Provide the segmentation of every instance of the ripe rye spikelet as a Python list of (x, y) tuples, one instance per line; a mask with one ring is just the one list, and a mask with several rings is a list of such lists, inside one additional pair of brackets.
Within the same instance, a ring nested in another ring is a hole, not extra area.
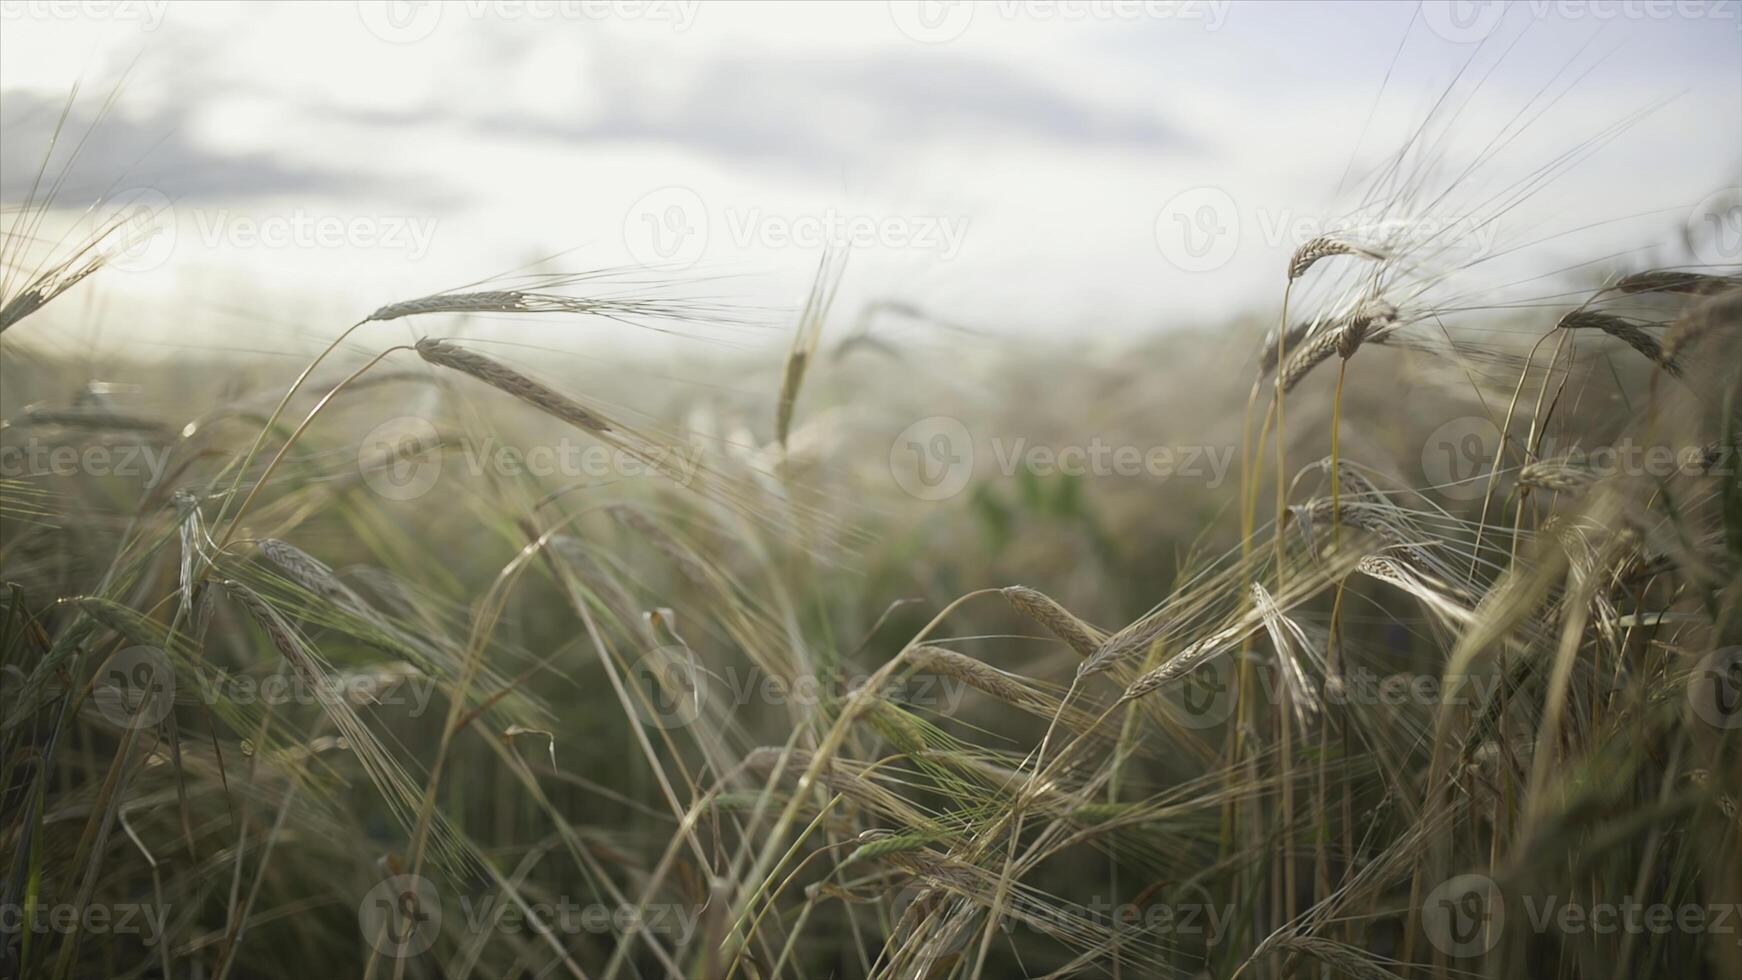
[(407, 316), (431, 313), (469, 312), (530, 312), (526, 294), (511, 290), (437, 294), (391, 304), (379, 308), (366, 319), (373, 321), (387, 321)]
[(952, 677), (993, 697), (1014, 705), (1031, 704), (1035, 699), (1033, 693), (1026, 687), (1003, 672), (979, 660), (949, 649), (930, 645), (918, 645), (908, 652), (908, 660), (917, 670)]
[(1364, 950), (1335, 941), (1307, 936), (1291, 936), (1279, 940), (1273, 945), (1276, 950), (1290, 952), (1283, 970), (1284, 976), (1305, 975), (1292, 968), (1299, 955), (1306, 955), (1330, 967), (1333, 974), (1355, 980), (1397, 980), (1397, 976), (1371, 960)]
[(1309, 240), (1298, 247), (1292, 256), (1288, 268), (1289, 281), (1297, 280), (1321, 259), (1342, 255), (1356, 255), (1375, 260), (1385, 258), (1382, 253), (1331, 235), (1322, 235)]
[(1681, 376), (1681, 369), (1678, 363), (1666, 353), (1664, 347), (1651, 335), (1634, 323), (1612, 315), (1590, 311), (1575, 311), (1564, 316), (1557, 326), (1563, 329), (1597, 329), (1624, 342), (1673, 376)]
[(425, 337), (415, 345), (419, 355), (427, 362), (462, 372), (516, 397), (542, 411), (585, 430), (599, 434), (612, 432), (610, 424), (580, 404), (494, 360), (461, 347)]
[(1143, 696), (1192, 671), (1225, 650), (1228, 646), (1251, 630), (1250, 626), (1236, 625), (1219, 631), (1194, 643), (1164, 663), (1141, 676), (1128, 687), (1119, 699), (1120, 704)]
[(1733, 289), (1742, 288), (1742, 277), (1712, 275), (1690, 272), (1667, 270), (1652, 270), (1626, 276), (1617, 281), (1612, 288), (1622, 293), (1633, 294), (1666, 292), (1695, 295), (1714, 295)]
[(1369, 300), (1362, 303), (1349, 317), (1311, 337), (1288, 361), (1278, 381), (1284, 393), (1290, 391), (1314, 368), (1335, 353), (1347, 360), (1370, 336), (1376, 339), (1396, 323), (1397, 309), (1383, 300)]
[[(387, 321), (409, 316), (440, 313), (505, 313), (509, 314), (564, 313), (622, 318), (686, 319), (706, 315), (719, 319), (730, 319), (729, 311), (676, 300), (671, 301), (617, 298), (605, 299), (579, 297), (516, 289), (441, 293), (381, 306), (367, 317), (368, 321)], [(585, 277), (545, 278), (548, 283), (564, 284)]]
[(1583, 466), (1565, 457), (1534, 462), (1526, 465), (1519, 472), (1518, 481), (1519, 487), (1547, 490), (1557, 492), (1575, 494), (1583, 492), (1596, 480), (1596, 475)]
[(1169, 624), (1167, 620), (1157, 616), (1139, 622), (1106, 639), (1078, 668), (1077, 674), (1079, 678), (1109, 670), (1115, 665), (1145, 650), (1162, 634)]
[(1041, 625), (1065, 642), (1078, 654), (1085, 658), (1092, 656), (1105, 640), (1105, 634), (1079, 619), (1061, 604), (1035, 589), (1018, 585), (1004, 588), (1000, 592), (1013, 609)]
[(339, 580), (331, 568), (300, 549), (282, 540), (267, 538), (259, 541), (258, 546), (261, 553), (286, 573), (288, 577), (305, 589), (330, 600), (344, 602), (352, 597), (352, 591)]
[[(1278, 342), (1275, 330), (1271, 329), (1266, 335), (1263, 341), (1260, 357), (1260, 377), (1266, 377), (1276, 368), (1278, 353)], [(1286, 351), (1295, 351), (1315, 325), (1315, 320), (1304, 320), (1296, 323), (1287, 329), (1282, 340), (1282, 345)]]

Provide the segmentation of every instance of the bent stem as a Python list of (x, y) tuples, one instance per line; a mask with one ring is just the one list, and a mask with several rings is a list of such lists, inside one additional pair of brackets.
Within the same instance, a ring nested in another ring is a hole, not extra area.
[(343, 342), (349, 335), (369, 321), (365, 319), (358, 321), (343, 331), (306, 366), (286, 392), (267, 420), (244, 458), (220, 507), (216, 523), (222, 523), (228, 512), (229, 503), (238, 491), (246, 473), (261, 449), (267, 436), (294, 396), (306, 382), (317, 366)]

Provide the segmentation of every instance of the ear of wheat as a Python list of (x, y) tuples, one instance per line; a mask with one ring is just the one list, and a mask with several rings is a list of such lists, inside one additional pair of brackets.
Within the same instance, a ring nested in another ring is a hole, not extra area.
[(1532, 462), (1519, 471), (1517, 482), (1521, 487), (1548, 490), (1557, 492), (1575, 494), (1583, 492), (1595, 481), (1596, 475), (1588, 469), (1565, 458)]
[(1288, 267), (1288, 279), (1292, 281), (1301, 278), (1311, 267), (1324, 258), (1345, 255), (1355, 255), (1374, 260), (1385, 258), (1384, 254), (1375, 249), (1357, 244), (1346, 239), (1331, 235), (1322, 235), (1309, 240), (1298, 247), (1291, 257)]
[(1145, 673), (1127, 687), (1118, 701), (1122, 703), (1142, 697), (1185, 675), (1226, 650), (1234, 643), (1252, 631), (1253, 627), (1248, 624), (1225, 628), (1192, 644), (1161, 665)]
[(464, 373), (517, 398), (541, 411), (595, 434), (603, 435), (612, 431), (612, 426), (602, 418), (577, 402), (492, 359), (452, 344), (427, 338), (417, 341), (416, 352), (427, 362)]
[(1093, 655), (1106, 639), (1104, 634), (1079, 619), (1061, 604), (1037, 590), (1023, 586), (1010, 586), (1001, 590), (1001, 594), (1015, 610), (1043, 626), (1068, 645), (1080, 656), (1087, 658)]
[(1617, 291), (1630, 294), (1665, 292), (1699, 295), (1714, 295), (1733, 289), (1742, 288), (1742, 277), (1712, 275), (1699, 273), (1669, 270), (1654, 270), (1629, 275), (1618, 280), (1612, 288)]
[(1398, 313), (1395, 307), (1381, 300), (1371, 299), (1364, 302), (1346, 318), (1314, 335), (1290, 357), (1277, 382), (1284, 392), (1290, 391), (1314, 368), (1336, 354), (1346, 359), (1352, 356), (1365, 340), (1378, 337), (1395, 327)]
[(1597, 329), (1624, 342), (1671, 375), (1680, 376), (1682, 372), (1678, 362), (1666, 354), (1664, 348), (1656, 338), (1634, 323), (1619, 317), (1599, 312), (1580, 310), (1565, 315), (1557, 325), (1563, 329)]

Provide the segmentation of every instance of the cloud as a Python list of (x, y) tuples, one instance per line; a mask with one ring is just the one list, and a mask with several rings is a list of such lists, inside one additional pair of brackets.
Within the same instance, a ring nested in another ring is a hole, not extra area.
[(1150, 107), (1119, 106), (1115, 100), (1074, 95), (1037, 74), (991, 60), (950, 60), (886, 53), (822, 60), (783, 58), (760, 52), (726, 54), (690, 67), (678, 85), (632, 67), (633, 52), (603, 52), (592, 62), (587, 83), (593, 94), (585, 110), (566, 115), (495, 112), (471, 117), (470, 124), (501, 135), (587, 140), (655, 141), (734, 158), (820, 169), (898, 151), (917, 142), (1023, 140), (1072, 147), (1176, 148), (1189, 143), (1184, 135)]
[(62, 206), (79, 207), (124, 190), (151, 187), (175, 200), (193, 202), (278, 195), (349, 197), (380, 195), (430, 202), (447, 198), (442, 189), (360, 170), (303, 166), (265, 153), (228, 153), (205, 145), (187, 134), (188, 117), (172, 106), (192, 104), (175, 98), (163, 101), (165, 107), (142, 113), (102, 112), (99, 97), (83, 96), (69, 109), (64, 98), (17, 89), (0, 92), (0, 129), (6, 136), (0, 147), (0, 198), (20, 203), (30, 192), (52, 144), (55, 153), (44, 175), (45, 186), (64, 170), (66, 178), (56, 197)]

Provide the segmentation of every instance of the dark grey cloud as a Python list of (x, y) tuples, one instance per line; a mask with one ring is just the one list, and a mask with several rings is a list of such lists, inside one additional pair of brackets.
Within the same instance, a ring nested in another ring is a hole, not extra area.
[[(152, 187), (174, 200), (193, 201), (283, 194), (334, 197), (391, 194), (397, 199), (431, 204), (447, 199), (444, 190), (364, 172), (301, 166), (261, 153), (228, 153), (204, 146), (187, 136), (185, 116), (176, 108), (149, 114), (102, 112), (103, 96), (85, 93), (68, 109), (66, 98), (22, 90), (0, 90), (0, 197), (13, 204), (28, 196), (52, 144), (54, 152), (44, 179), (45, 183), (66, 172), (57, 199), (62, 206), (79, 207), (126, 188)], [(180, 98), (163, 100), (167, 106), (187, 106), (192, 102)]]
[[(709, 60), (674, 90), (665, 77), (653, 85), (651, 73), (660, 71), (643, 53), (600, 47), (577, 53), (577, 65), (587, 65), (588, 108), (571, 120), (517, 114), (511, 104), (468, 123), (496, 135), (578, 140), (651, 140), (784, 167), (830, 168), (931, 140), (1022, 139), (1075, 146), (1100, 145), (1147, 149), (1187, 146), (1187, 139), (1155, 109), (1118, 107), (1071, 93), (1042, 74), (991, 61), (888, 54), (835, 59), (799, 58), (772, 51), (740, 52)], [(371, 124), (428, 123), (429, 116), (397, 112), (368, 114)], [(504, 69), (523, 55), (519, 47), (493, 46), (489, 53)]]

